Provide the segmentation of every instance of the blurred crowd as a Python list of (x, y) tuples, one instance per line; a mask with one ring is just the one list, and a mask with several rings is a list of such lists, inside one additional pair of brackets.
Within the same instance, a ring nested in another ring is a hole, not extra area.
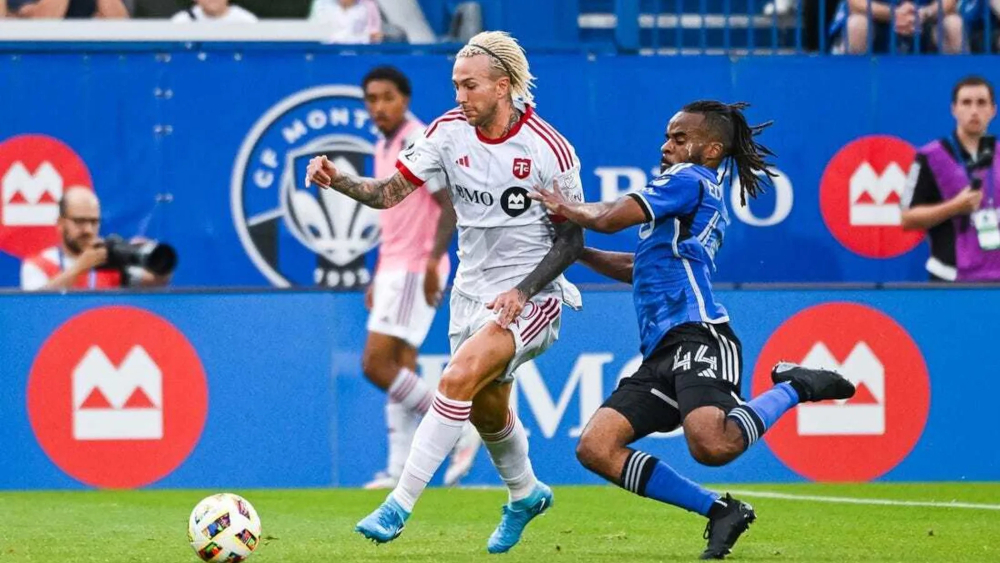
[(179, 23), (205, 22), (226, 23), (251, 23), (263, 19), (304, 19), (330, 26), (330, 43), (365, 44), (388, 42), (432, 42), (438, 40), (463, 40), (482, 29), (481, 11), (476, 2), (451, 2), (452, 24), (446, 37), (435, 37), (425, 18), (417, 0), (283, 0), (279, 2), (268, 0), (0, 0), (0, 17), (11, 19), (56, 19), (123, 18), (164, 19)]

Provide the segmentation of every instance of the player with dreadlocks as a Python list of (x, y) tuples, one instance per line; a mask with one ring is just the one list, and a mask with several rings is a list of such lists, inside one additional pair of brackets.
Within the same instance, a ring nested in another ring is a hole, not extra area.
[(709, 541), (701, 559), (723, 559), (756, 516), (751, 505), (706, 489), (678, 474), (666, 463), (627, 445), (651, 433), (672, 431), (682, 425), (691, 455), (700, 463), (716, 467), (732, 462), (764, 434), (782, 415), (800, 402), (850, 398), (855, 387), (838, 373), (781, 362), (772, 369), (773, 388), (746, 403), (740, 396), (742, 364), (741, 343), (730, 327), (728, 314), (712, 293), (711, 275), (729, 218), (718, 179), (719, 166), (739, 174), (742, 205), (761, 190), (760, 177), (769, 177), (767, 157), (774, 155), (753, 138), (771, 123), (751, 127), (742, 113), (747, 104), (726, 104), (714, 101), (698, 101), (687, 105), (670, 120), (661, 150), (661, 174), (642, 189), (610, 203), (577, 203), (566, 200), (558, 189), (535, 191), (530, 197), (542, 202), (549, 211), (585, 228), (609, 234), (641, 223), (636, 254), (585, 249), (580, 261), (605, 276), (633, 285), (643, 361), (636, 373), (624, 379), (589, 422), (580, 439), (576, 454), (585, 467), (630, 492), (692, 511), (709, 518), (704, 537)]

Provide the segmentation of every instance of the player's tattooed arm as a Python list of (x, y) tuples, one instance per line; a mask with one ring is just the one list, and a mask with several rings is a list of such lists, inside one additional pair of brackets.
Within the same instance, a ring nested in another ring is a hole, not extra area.
[(579, 258), (584, 246), (582, 229), (577, 225), (566, 221), (554, 224), (556, 238), (550, 250), (532, 272), (514, 288), (499, 295), (485, 306), (490, 309), (499, 312), (496, 321), (501, 328), (506, 328), (520, 313), (526, 302), (550, 283)]
[(633, 280), (634, 253), (603, 251), (587, 247), (583, 249), (579, 262), (600, 274), (620, 282), (631, 284)]
[(650, 220), (641, 204), (634, 197), (624, 196), (613, 202), (603, 203), (578, 203), (569, 201), (556, 184), (551, 191), (537, 189), (528, 196), (540, 202), (548, 209), (550, 214), (560, 216), (584, 228), (604, 233), (614, 233), (635, 225), (647, 222)]
[(558, 223), (553, 223), (556, 237), (552, 247), (535, 269), (515, 287), (528, 299), (535, 295), (554, 280), (579, 258), (584, 248), (583, 230), (577, 225), (566, 221)]
[(339, 171), (324, 155), (311, 159), (307, 169), (306, 183), (315, 183), (324, 188), (331, 188), (367, 206), (379, 209), (386, 209), (394, 206), (403, 200), (418, 187), (399, 172), (388, 178), (378, 179), (356, 176)]

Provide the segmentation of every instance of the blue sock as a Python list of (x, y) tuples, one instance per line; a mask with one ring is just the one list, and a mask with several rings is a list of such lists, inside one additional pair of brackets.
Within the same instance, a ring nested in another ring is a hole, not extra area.
[(636, 494), (676, 506), (707, 516), (714, 502), (721, 496), (704, 488), (679, 474), (666, 464), (656, 458), (642, 452), (633, 450), (627, 459), (622, 471), (620, 486)]
[(799, 395), (788, 382), (783, 382), (746, 403), (733, 409), (727, 414), (727, 418), (733, 420), (740, 429), (744, 437), (747, 449), (754, 443), (785, 413), (799, 403)]

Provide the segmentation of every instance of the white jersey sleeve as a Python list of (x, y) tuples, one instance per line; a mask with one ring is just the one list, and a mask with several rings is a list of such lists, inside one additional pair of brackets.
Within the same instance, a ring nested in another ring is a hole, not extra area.
[(441, 174), (444, 170), (441, 146), (439, 145), (444, 135), (431, 135), (435, 129), (435, 123), (431, 127), (420, 135), (413, 144), (402, 150), (398, 155), (397, 168), (410, 182), (422, 187), (429, 180)]
[[(542, 142), (539, 150), (543, 166), (540, 167), (541, 188), (550, 190), (557, 186), (566, 199), (575, 203), (583, 203), (584, 195), (581, 177), (581, 164), (575, 152), (575, 148), (552, 128), (546, 125), (549, 129), (539, 129), (539, 138)], [(548, 216), (558, 223), (565, 218)]]
[[(443, 182), (444, 173), (440, 173), (424, 177), (419, 175), (418, 177), (426, 182), (422, 185), (429, 193), (433, 194), (446, 187), (444, 180)], [(404, 154), (424, 139), (426, 129), (416, 128), (404, 138), (402, 145), (404, 148), (400, 153), (400, 161)], [(414, 180), (408, 177), (409, 181)], [(407, 174), (403, 172), (404, 176)]]

